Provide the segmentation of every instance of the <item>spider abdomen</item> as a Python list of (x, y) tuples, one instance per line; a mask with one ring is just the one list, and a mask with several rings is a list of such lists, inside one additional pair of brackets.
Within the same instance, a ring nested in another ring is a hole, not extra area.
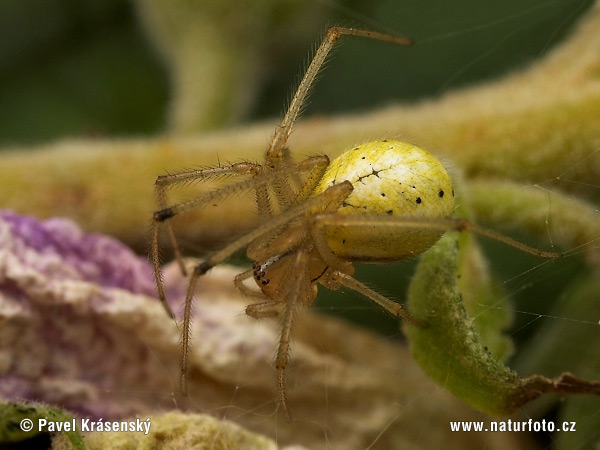
[(452, 216), (454, 209), (454, 193), (451, 179), (441, 162), (429, 152), (409, 144), (394, 140), (380, 140), (361, 145), (345, 152), (331, 162), (315, 191), (316, 196), (329, 187), (347, 180), (351, 182), (354, 189), (337, 210), (337, 214), (353, 216), (379, 216), (379, 221), (368, 225), (341, 219), (334, 225), (326, 226), (324, 230), (328, 244), (335, 254), (343, 258), (356, 261), (379, 261), (383, 262), (414, 257), (424, 251), (436, 242), (443, 233), (433, 228), (402, 226), (402, 218), (435, 220)]

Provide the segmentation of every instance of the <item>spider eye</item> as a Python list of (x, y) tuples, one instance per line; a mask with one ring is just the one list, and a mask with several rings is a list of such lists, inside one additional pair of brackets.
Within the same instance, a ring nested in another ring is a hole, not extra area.
[(279, 261), (281, 257), (280, 255), (270, 258), (263, 262), (257, 262), (253, 263), (253, 275), (255, 280), (259, 287), (267, 285), (270, 281), (270, 279), (266, 277), (271, 268), (272, 269), (273, 264)]

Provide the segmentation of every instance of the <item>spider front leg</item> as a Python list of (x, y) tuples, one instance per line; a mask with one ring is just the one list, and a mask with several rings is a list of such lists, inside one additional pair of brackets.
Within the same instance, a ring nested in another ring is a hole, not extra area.
[(353, 36), (381, 41), (400, 46), (409, 46), (413, 43), (412, 39), (404, 37), (362, 29), (335, 26), (328, 29), (321, 43), (317, 49), (291, 101), (287, 111), (281, 123), (276, 130), (266, 154), (266, 159), (269, 166), (277, 168), (285, 157), (284, 150), (293, 126), (297, 119), (319, 71), (337, 42), (344, 36)]
[(187, 171), (171, 174), (167, 174), (158, 176), (155, 182), (156, 193), (160, 209), (154, 213), (152, 224), (151, 255), (153, 268), (160, 300), (169, 316), (174, 319), (175, 317), (166, 299), (160, 266), (159, 247), (159, 236), (160, 228), (163, 223), (166, 225), (169, 239), (179, 265), (181, 272), (186, 277), (187, 273), (180, 248), (175, 237), (171, 224), (168, 220), (176, 215), (172, 212), (174, 207), (167, 207), (167, 189), (178, 184), (217, 177), (227, 175), (241, 175), (258, 174), (261, 166), (253, 163), (244, 162), (235, 164), (229, 166)]
[[(256, 319), (268, 317), (274, 317), (278, 315), (281, 308), (281, 303), (270, 299), (265, 301), (248, 305), (245, 311), (246, 315)], [(253, 268), (236, 275), (234, 279), (234, 285), (241, 293), (247, 297), (251, 297), (263, 299), (267, 298), (264, 293), (250, 288), (243, 281), (256, 276), (256, 270), (257, 272), (256, 262)]]
[(249, 297), (253, 297), (264, 298), (265, 296), (261, 292), (251, 289), (243, 283), (244, 281), (252, 277), (255, 269), (249, 269), (235, 276), (234, 280), (234, 284), (237, 289), (244, 295)]
[[(245, 311), (246, 315), (256, 319), (268, 317), (274, 317), (279, 314), (280, 304), (270, 299), (269, 300), (257, 303), (254, 303), (247, 306)], [(256, 269), (252, 268), (235, 276), (234, 281), (235, 287), (244, 295), (248, 297), (260, 298), (264, 300), (266, 297), (262, 292), (251, 289), (243, 283), (244, 281), (253, 277)]]

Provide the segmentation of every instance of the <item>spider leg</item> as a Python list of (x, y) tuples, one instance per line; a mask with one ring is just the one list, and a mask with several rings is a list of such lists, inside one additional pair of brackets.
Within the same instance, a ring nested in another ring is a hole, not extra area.
[[(298, 175), (297, 171), (296, 173), (290, 174), (290, 176), (276, 177), (271, 184), (273, 190), (281, 209), (285, 210), (293, 203), (296, 196), (296, 194), (289, 180), (294, 180)], [(283, 150), (281, 164), (276, 167), (267, 166), (267, 169), (279, 174), (282, 167), (289, 167), (293, 164), (289, 151), (286, 146)]]
[[(279, 177), (274, 180), (272, 184), (272, 188), (275, 194), (281, 209), (286, 209), (292, 204), (298, 202), (298, 200), (306, 197), (308, 193), (312, 192), (324, 173), (329, 163), (329, 158), (323, 154), (323, 157), (327, 162), (321, 165), (315, 166), (309, 175), (307, 181), (303, 182), (299, 176), (299, 172), (293, 173), (288, 177)], [(282, 164), (275, 166), (266, 165), (267, 169), (279, 171), (283, 167), (289, 167), (294, 165), (288, 147), (282, 148)], [(297, 194), (292, 187), (292, 183), (299, 187), (299, 191)]]
[(213, 191), (209, 191), (187, 200), (162, 209), (154, 213), (154, 221), (161, 222), (168, 220), (177, 215), (213, 202), (219, 201), (225, 198), (251, 189), (255, 189), (260, 186), (270, 184), (279, 177), (286, 177), (298, 172), (309, 171), (316, 165), (322, 165), (328, 162), (328, 158), (323, 156), (313, 156), (290, 167), (285, 167), (276, 173), (268, 171), (262, 171), (253, 177), (218, 189)]
[(297, 203), (307, 198), (311, 195), (326, 171), (327, 167), (328, 167), (330, 162), (329, 158), (324, 154), (322, 164), (314, 166), (309, 172), (301, 190), (298, 193), (293, 203)]
[(329, 276), (327, 286), (331, 288), (337, 288), (341, 285), (353, 290), (363, 295), (387, 311), (394, 316), (405, 320), (410, 324), (421, 327), (427, 327), (426, 323), (411, 316), (400, 304), (393, 301), (380, 294), (354, 278), (348, 274), (338, 271), (333, 271)]
[(326, 264), (328, 266), (345, 273), (353, 273), (353, 266), (351, 262), (337, 256), (333, 251), (328, 244), (324, 232), (324, 228), (328, 225), (326, 218), (339, 216), (335, 213), (324, 213), (322, 214), (316, 214), (309, 219), (309, 231), (316, 249), (320, 256)]
[(345, 215), (332, 213), (315, 214), (311, 219), (312, 226), (320, 232), (314, 234), (318, 239), (315, 243), (319, 251), (323, 250), (323, 256), (328, 261), (335, 262), (337, 257), (327, 245), (322, 230), (329, 226), (338, 226), (362, 228), (367, 227), (376, 227), (392, 229), (411, 228), (427, 229), (445, 231), (453, 230), (460, 231), (470, 231), (497, 241), (527, 253), (543, 258), (554, 259), (562, 257), (562, 253), (541, 250), (530, 246), (497, 232), (480, 226), (464, 218), (423, 218), (356, 215)]
[(202, 177), (207, 178), (211, 176), (227, 175), (235, 173), (240, 174), (257, 174), (252, 177), (216, 190), (204, 193), (186, 201), (159, 210), (154, 213), (151, 234), (151, 257), (159, 298), (170, 317), (175, 318), (167, 302), (160, 268), (159, 245), (159, 231), (162, 223), (177, 215), (198, 207), (219, 201), (229, 196), (255, 188), (257, 197), (263, 198), (263, 201), (258, 200), (259, 216), (267, 219), (270, 215), (270, 205), (268, 201), (268, 196), (264, 196), (268, 185), (279, 176), (286, 176), (294, 173), (307, 171), (312, 172), (314, 167), (328, 165), (329, 159), (324, 156), (315, 156), (283, 169), (279, 173), (259, 171), (260, 166), (253, 163), (239, 163), (227, 167), (207, 169), (160, 176), (157, 180), (159, 203), (164, 204), (166, 200), (166, 186), (192, 181)]
[[(260, 169), (261, 165), (247, 162), (234, 164), (229, 166), (192, 170), (169, 174), (159, 175), (155, 182), (155, 186), (159, 207), (164, 210), (167, 206), (167, 189), (176, 185), (216, 177), (230, 175), (239, 175), (256, 174)], [(182, 272), (186, 276), (186, 271), (181, 254), (179, 246), (177, 243), (170, 223), (166, 222), (170, 240), (174, 250)]]
[(288, 109), (281, 123), (276, 130), (266, 154), (267, 166), (274, 169), (280, 167), (284, 158), (284, 149), (295, 122), (301, 111), (311, 87), (320, 69), (324, 63), (328, 55), (336, 43), (342, 36), (347, 35), (357, 36), (386, 42), (397, 45), (408, 46), (412, 44), (412, 40), (406, 37), (403, 37), (361, 29), (340, 27), (331, 27), (327, 31), (320, 45), (314, 55), (309, 66), (304, 75), (291, 101)]
[[(255, 174), (260, 170), (261, 165), (245, 162), (223, 167), (218, 167), (186, 171), (170, 174), (159, 175), (155, 182), (156, 195), (158, 200), (159, 207), (163, 210), (167, 207), (167, 189), (178, 184), (211, 178), (221, 176)], [(159, 247), (158, 249), (160, 227), (163, 223), (155, 220), (151, 224), (152, 229), (151, 250), (153, 269), (160, 299), (168, 315), (174, 319), (174, 315), (166, 300), (160, 268)], [(174, 251), (182, 274), (187, 277), (187, 272), (179, 245), (176, 239), (170, 222), (165, 222), (170, 243)]]
[[(294, 160), (292, 157), (291, 151), (290, 151), (289, 147), (286, 146), (282, 149), (283, 157), (282, 159), (285, 166), (289, 166), (294, 164)], [(303, 185), (302, 179), (300, 178), (299, 174), (294, 174), (291, 178), (292, 182), (297, 186), (299, 187)]]
[(265, 298), (264, 293), (251, 289), (244, 284), (244, 280), (253, 277), (253, 269), (248, 270), (243, 272), (235, 276), (234, 280), (234, 284), (236, 288), (246, 296), (251, 297)]
[(288, 363), (291, 332), (294, 321), (296, 307), (299, 301), (304, 302), (305, 298), (310, 297), (312, 288), (308, 272), (308, 267), (309, 253), (305, 250), (300, 250), (297, 254), (292, 266), (293, 276), (285, 294), (285, 299), (282, 326), (280, 338), (275, 361), (275, 365), (277, 372), (277, 378), (279, 403), (282, 407), (288, 423), (291, 419), (287, 405), (286, 391), (285, 372)]
[(245, 312), (249, 316), (256, 319), (267, 317), (274, 317), (279, 315), (279, 310), (282, 305), (277, 302), (270, 300), (268, 301), (262, 302), (248, 305)]
[(215, 252), (204, 261), (195, 266), (190, 279), (185, 301), (182, 336), (182, 346), (180, 384), (181, 392), (185, 397), (187, 390), (188, 357), (190, 338), (191, 308), (197, 283), (200, 277), (213, 267), (219, 264), (239, 250), (246, 247), (259, 237), (267, 235), (287, 223), (313, 209), (326, 206), (347, 197), (353, 189), (351, 183), (347, 181), (330, 187), (320, 195), (309, 199), (282, 212), (267, 222), (235, 240), (220, 250)]
[[(280, 242), (274, 248), (273, 241), (281, 232), (280, 228), (272, 231), (272, 236), (258, 240), (248, 246), (246, 253), (250, 259), (257, 261), (268, 258), (268, 254), (275, 254), (282, 253), (286, 250), (291, 249), (298, 240), (298, 236), (290, 232), (290, 227), (286, 225), (286, 233), (287, 237), (286, 242)], [(297, 195), (292, 204), (297, 204), (308, 198), (318, 184), (329, 164), (329, 158), (326, 156), (321, 156), (319, 161), (310, 168), (303, 187)], [(261, 186), (265, 190), (256, 193), (259, 206), (259, 216), (262, 222), (269, 220), (272, 215), (270, 209), (270, 204), (265, 199), (268, 194), (266, 186)], [(261, 201), (266, 204), (261, 210)], [(336, 204), (341, 204), (342, 199)]]
[(268, 186), (261, 184), (255, 188), (255, 195), (259, 220), (263, 222), (269, 219), (273, 214), (269, 195)]

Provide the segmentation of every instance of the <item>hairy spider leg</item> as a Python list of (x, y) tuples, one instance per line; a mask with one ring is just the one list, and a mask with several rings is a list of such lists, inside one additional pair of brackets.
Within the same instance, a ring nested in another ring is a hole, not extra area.
[(212, 268), (225, 260), (239, 250), (246, 247), (255, 240), (266, 235), (307, 212), (318, 209), (334, 202), (341, 202), (349, 195), (353, 188), (350, 182), (347, 181), (330, 187), (322, 193), (288, 209), (275, 216), (268, 222), (240, 237), (221, 249), (213, 253), (207, 259), (196, 266), (191, 276), (185, 301), (182, 337), (182, 345), (180, 387), (183, 395), (187, 395), (187, 385), (188, 357), (190, 337), (191, 307), (198, 279)]
[[(260, 170), (261, 166), (255, 163), (243, 162), (221, 167), (217, 167), (184, 171), (170, 174), (159, 175), (155, 182), (155, 188), (160, 210), (155, 213), (155, 220), (152, 221), (152, 230), (151, 251), (154, 273), (161, 302), (170, 317), (174, 319), (175, 317), (166, 299), (162, 277), (160, 270), (160, 261), (158, 245), (159, 230), (163, 222), (156, 220), (156, 215), (168, 208), (167, 193), (167, 189), (179, 184), (202, 180), (221, 176), (257, 174)], [(187, 272), (179, 245), (177, 241), (170, 222), (165, 221), (168, 237), (179, 265), (182, 274), (187, 277)]]
[(346, 35), (362, 37), (381, 41), (396, 45), (409, 46), (414, 42), (409, 38), (362, 29), (339, 27), (330, 27), (327, 31), (320, 45), (314, 55), (291, 101), (287, 111), (281, 123), (277, 128), (272, 139), (270, 146), (266, 153), (266, 163), (269, 168), (276, 169), (281, 165), (281, 161), (284, 157), (283, 152), (292, 129), (293, 125), (297, 119), (301, 111), (311, 87), (320, 69), (324, 63), (328, 55), (337, 42), (341, 37)]
[[(310, 158), (311, 163), (311, 167), (304, 167), (306, 160), (298, 165), (300, 170), (296, 173), (306, 172), (308, 173), (302, 187), (295, 197), (291, 204), (297, 204), (311, 195), (325, 172), (331, 160), (325, 155)], [(257, 261), (265, 259), (265, 252), (267, 249), (272, 253), (272, 240), (282, 231), (277, 229), (272, 231), (271, 236), (266, 239), (257, 240), (249, 245), (246, 251), (247, 257), (253, 261)], [(257, 200), (259, 211), (259, 217), (262, 223), (271, 219), (272, 215), (267, 189), (269, 187), (265, 185), (264, 190), (259, 194), (257, 190)], [(282, 210), (288, 209), (290, 205), (284, 205), (280, 204)], [(268, 206), (261, 206), (259, 200)]]
[(361, 294), (381, 307), (395, 317), (403, 319), (412, 325), (420, 327), (427, 327), (427, 323), (413, 317), (406, 311), (402, 305), (385, 297), (348, 274), (335, 270), (328, 277), (330, 282), (325, 285), (332, 290), (337, 290), (338, 286), (332, 285), (332, 282), (348, 288)]
[[(307, 159), (293, 166), (283, 168), (278, 173), (261, 171), (259, 165), (251, 163), (238, 163), (228, 167), (198, 170), (169, 175), (159, 176), (157, 180), (159, 195), (159, 201), (166, 201), (166, 186), (193, 180), (231, 174), (256, 174), (250, 178), (213, 191), (201, 194), (193, 198), (159, 210), (154, 213), (152, 225), (152, 238), (151, 245), (152, 263), (160, 300), (170, 317), (175, 317), (167, 301), (160, 268), (159, 245), (159, 231), (161, 224), (177, 215), (195, 208), (199, 208), (205, 205), (219, 201), (229, 196), (249, 190), (255, 189), (257, 198), (264, 192), (260, 189), (264, 189), (278, 177), (286, 176), (298, 172), (311, 171), (315, 165), (326, 165), (329, 161), (327, 157), (318, 156)], [(259, 203), (259, 214), (267, 215), (265, 204)]]
[(279, 315), (279, 310), (281, 305), (270, 300), (262, 302), (251, 304), (246, 307), (245, 314), (253, 318), (258, 319), (268, 317), (275, 317)]
[(345, 261), (334, 253), (327, 244), (324, 232), (324, 228), (333, 226), (354, 227), (358, 230), (368, 227), (378, 227), (382, 229), (398, 229), (405, 228), (436, 229), (442, 231), (454, 230), (459, 231), (470, 231), (497, 241), (538, 257), (550, 259), (562, 258), (563, 254), (559, 252), (547, 251), (534, 248), (497, 232), (482, 227), (464, 218), (425, 218), (354, 215), (344, 215), (333, 213), (321, 213), (311, 217), (311, 227), (316, 231), (312, 233), (315, 244), (324, 260), (332, 265), (339, 261)]
[[(160, 209), (166, 209), (168, 204), (167, 197), (167, 189), (179, 184), (202, 180), (220, 176), (257, 174), (260, 170), (261, 166), (255, 163), (245, 162), (233, 164), (229, 166), (217, 167), (184, 171), (176, 173), (159, 175), (155, 182), (156, 194)], [(179, 264), (183, 274), (186, 275), (186, 271), (181, 254), (179, 246), (176, 240), (170, 223), (168, 221), (166, 224), (169, 232), (169, 236)]]
[(264, 299), (266, 297), (261, 292), (251, 289), (243, 283), (248, 279), (253, 277), (254, 268), (245, 271), (236, 275), (234, 279), (234, 285), (244, 296), (260, 298)]
[[(262, 302), (251, 304), (246, 307), (245, 314), (256, 319), (267, 317), (274, 317), (278, 315), (280, 304), (270, 299)], [(267, 298), (262, 292), (251, 289), (243, 283), (249, 278), (253, 278), (255, 268), (253, 268), (236, 275), (234, 279), (234, 286), (244, 295), (248, 297), (252, 297), (264, 299)]]
[[(281, 209), (286, 209), (295, 201), (296, 194), (290, 183), (290, 178), (295, 179), (293, 178), (299, 174), (296, 173), (290, 176), (279, 176), (274, 179), (270, 186), (275, 194), (278, 203)], [(276, 173), (281, 173), (281, 168), (293, 166), (293, 162), (288, 148), (287, 147), (282, 150), (282, 157), (281, 162), (278, 167), (278, 170), (274, 171)], [(264, 166), (265, 170), (272, 171), (272, 167)]]
[(290, 269), (295, 275), (289, 284), (284, 285), (287, 291), (285, 293), (284, 309), (281, 333), (275, 360), (275, 365), (277, 373), (278, 395), (278, 403), (283, 409), (287, 422), (291, 421), (289, 410), (287, 404), (286, 391), (285, 372), (289, 359), (289, 351), (291, 335), (291, 331), (293, 326), (297, 305), (300, 301), (304, 303), (310, 303), (314, 296), (308, 270), (309, 253), (307, 249), (300, 249), (296, 255), (295, 260), (290, 263), (292, 267)]

